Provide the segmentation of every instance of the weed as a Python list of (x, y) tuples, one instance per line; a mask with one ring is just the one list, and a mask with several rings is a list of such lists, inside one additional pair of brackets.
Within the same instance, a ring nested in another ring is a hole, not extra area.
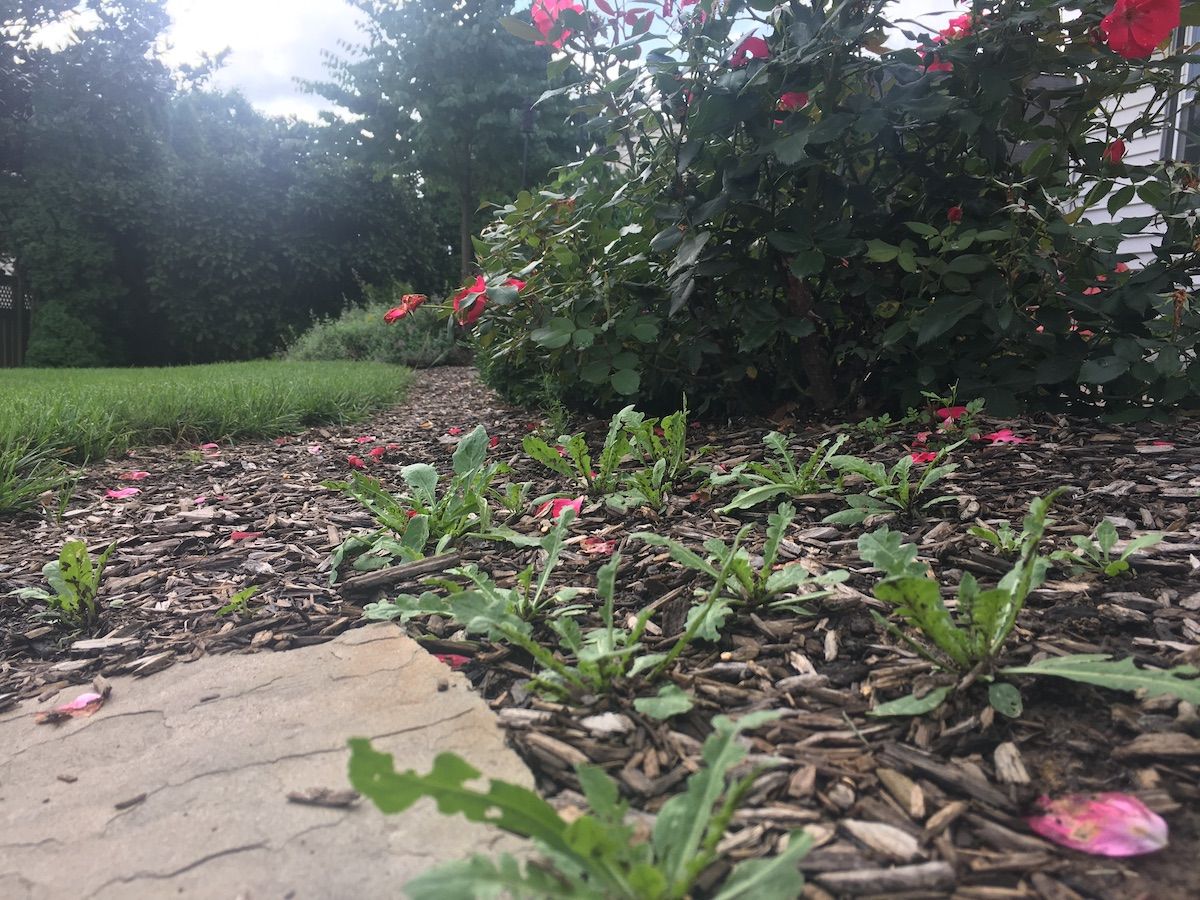
[(87, 627), (98, 622), (100, 615), (97, 597), (107, 562), (116, 545), (111, 543), (93, 563), (85, 542), (76, 540), (65, 543), (57, 559), (46, 564), (41, 571), (54, 593), (38, 588), (20, 589), (11, 593), (23, 599), (33, 599), (47, 602), (53, 614), (69, 625)]
[[(579, 433), (561, 437), (555, 448), (535, 435), (528, 435), (522, 444), (526, 454), (555, 473), (571, 479), (593, 497), (604, 497), (609, 505), (622, 510), (635, 505), (647, 505), (661, 511), (676, 480), (684, 474), (689, 462), (686, 444), (688, 415), (685, 398), (683, 409), (662, 419), (646, 417), (629, 405), (613, 416), (599, 455), (594, 462), (584, 435)], [(642, 465), (635, 470), (622, 472), (620, 467), (630, 457), (636, 457)]]
[(850, 509), (827, 516), (821, 521), (831, 524), (860, 524), (871, 516), (898, 513), (907, 517), (923, 512), (933, 506), (956, 500), (953, 495), (941, 495), (921, 502), (921, 498), (930, 487), (957, 469), (957, 464), (939, 465), (948, 452), (959, 446), (960, 442), (939, 451), (933, 461), (921, 469), (919, 477), (913, 480), (911, 476), (915, 464), (910, 454), (906, 454), (889, 470), (881, 464), (868, 461), (852, 455), (831, 456), (828, 463), (844, 474), (859, 475), (874, 487), (863, 493), (847, 495), (846, 500)]
[[(702, 622), (698, 637), (712, 641), (719, 640), (720, 631), (735, 605), (750, 608), (782, 609), (794, 612), (805, 612), (802, 603), (829, 595), (829, 589), (847, 579), (848, 573), (840, 570), (813, 576), (803, 565), (796, 563), (776, 568), (780, 544), (797, 511), (791, 504), (783, 503), (769, 516), (761, 562), (755, 561), (742, 545), (752, 526), (743, 526), (730, 546), (715, 537), (702, 545), (709, 555), (706, 559), (670, 538), (650, 533), (636, 533), (632, 538), (666, 548), (677, 562), (723, 584), (718, 601), (691, 609), (688, 621), (701, 616)], [(796, 595), (797, 588), (818, 588)]]
[(777, 432), (771, 432), (764, 437), (763, 442), (775, 454), (776, 460), (740, 464), (727, 474), (709, 476), (714, 487), (734, 483), (744, 488), (722, 511), (726, 513), (736, 510), (747, 509), (783, 496), (800, 497), (822, 491), (831, 486), (832, 480), (824, 475), (838, 450), (846, 440), (845, 436), (838, 436), (833, 443), (822, 441), (803, 464), (797, 465), (794, 457), (788, 446), (788, 437)]
[(1050, 559), (1055, 562), (1064, 564), (1076, 571), (1091, 571), (1109, 577), (1114, 577), (1130, 571), (1129, 559), (1135, 552), (1158, 544), (1163, 538), (1162, 533), (1152, 532), (1141, 535), (1130, 541), (1117, 556), (1113, 552), (1118, 539), (1116, 527), (1106, 518), (1095, 530), (1091, 537), (1076, 535), (1071, 538), (1079, 552), (1060, 550), (1051, 554)]
[[(585, 589), (572, 587), (560, 589), (552, 595), (546, 593), (549, 580), (558, 563), (568, 530), (575, 514), (569, 506), (559, 517), (554, 528), (541, 539), (532, 541), (546, 555), (538, 573), (532, 563), (517, 576), (514, 588), (501, 588), (486, 574), (471, 566), (450, 570), (450, 574), (465, 578), (488, 607), (500, 610), (503, 616), (512, 615), (522, 620), (531, 620), (551, 609), (558, 615), (579, 610), (566, 605)], [(448, 579), (432, 579), (429, 583), (445, 588), (450, 597), (444, 597), (433, 591), (426, 591), (419, 596), (401, 595), (393, 601), (370, 604), (363, 610), (367, 618), (379, 620), (399, 619), (404, 622), (416, 615), (436, 614), (457, 618), (454, 600), (471, 591)], [(468, 621), (459, 620), (466, 627)]]
[(243, 588), (232, 595), (228, 603), (219, 609), (216, 614), (219, 617), (242, 612), (247, 605), (250, 599), (260, 592), (261, 587), (256, 585)]
[(1015, 533), (1007, 520), (1001, 520), (994, 529), (982, 522), (969, 528), (969, 533), (991, 545), (1000, 555), (1009, 556), (1017, 554), (1024, 542), (1025, 532)]
[[(1145, 689), (1154, 694), (1168, 694), (1193, 701), (1200, 700), (1200, 682), (1193, 677), (1198, 671), (1187, 666), (1163, 672), (1135, 668), (1131, 660), (1112, 661), (1102, 655), (1065, 656), (1023, 666), (995, 667), (1030, 592), (1043, 582), (1049, 563), (1037, 551), (1048, 522), (1049, 506), (1065, 490), (1061, 488), (1033, 501), (1023, 524), (1019, 559), (993, 589), (982, 591), (973, 576), (966, 572), (959, 584), (956, 611), (952, 614), (943, 602), (939, 584), (917, 560), (917, 546), (903, 543), (901, 536), (883, 527), (859, 539), (859, 555), (887, 574), (874, 589), (875, 597), (894, 606), (899, 617), (920, 631), (923, 641), (914, 640), (874, 612), (875, 619), (904, 643), (939, 666), (959, 673), (974, 672), (989, 683), (988, 700), (1003, 715), (1019, 716), (1022, 706), (1018, 689), (1009, 683), (995, 680), (995, 676), (1049, 675), (1125, 690)], [(873, 716), (919, 715), (937, 708), (950, 694), (954, 686), (945, 684), (922, 696), (914, 694), (875, 708)]]
[[(588, 898), (592, 900), (676, 900), (690, 896), (701, 874), (718, 859), (718, 846), (735, 811), (762, 770), (730, 779), (730, 773), (748, 754), (736, 739), (743, 732), (778, 718), (776, 712), (755, 712), (735, 722), (721, 715), (713, 720), (714, 731), (701, 750), (706, 765), (689, 777), (686, 790), (661, 806), (650, 841), (637, 840), (635, 829), (625, 821), (629, 807), (620, 801), (617, 784), (599, 768), (582, 764), (575, 770), (591, 812), (569, 821), (531, 790), (494, 779), (486, 791), (466, 785), (482, 774), (454, 754), (439, 754), (429, 775), (395, 771), (393, 756), (375, 751), (366, 739), (351, 739), (350, 782), (384, 813), (403, 812), (424, 796), (435, 799), (442, 810), (460, 812), (473, 822), (484, 822), (533, 841), (542, 859), (526, 864), (507, 854), (495, 859), (479, 855), (434, 869), (405, 884), (405, 891), (413, 900), (489, 896), (502, 892), (512, 896)], [(791, 833), (786, 849), (771, 857), (738, 863), (711, 895), (718, 900), (770, 897), (774, 900), (795, 900), (804, 888), (798, 864), (812, 843), (802, 830)]]
[(331, 556), (331, 584), (336, 580), (339, 568), (347, 558), (355, 558), (355, 570), (366, 571), (387, 565), (397, 558), (408, 561), (421, 558), (432, 539), (436, 553), (442, 552), (454, 542), (467, 536), (504, 539), (522, 545), (537, 544), (536, 539), (526, 538), (502, 526), (493, 526), (488, 500), (493, 479), (509, 470), (503, 463), (487, 464), (488, 434), (481, 424), (460, 441), (452, 459), (452, 474), (444, 490), (439, 494), (439, 474), (433, 466), (421, 462), (403, 467), (399, 472), (409, 491), (400, 498), (383, 489), (379, 480), (354, 472), (349, 481), (323, 482), (323, 486), (342, 491), (360, 502), (383, 527), (371, 535), (350, 537)]

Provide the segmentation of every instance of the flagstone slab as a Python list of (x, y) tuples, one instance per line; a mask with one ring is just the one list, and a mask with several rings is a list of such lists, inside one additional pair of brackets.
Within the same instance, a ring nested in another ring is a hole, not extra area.
[[(0, 717), (0, 897), (10, 900), (29, 898), (352, 898), (399, 897), (405, 880), (439, 862), (517, 845), (510, 839), (456, 817), (442, 817), (428, 800), (401, 815), (384, 816), (365, 798), (346, 810), (290, 803), (287, 794), (318, 788), (347, 790), (348, 737), (370, 737), (378, 749), (394, 754), (398, 769), (428, 770), (437, 752), (455, 751), (487, 775), (532, 787), (532, 775), (505, 743), (492, 713), (464, 680), (391, 625), (379, 624), (351, 631), (328, 643), (288, 652), (210, 656), (149, 678), (115, 677), (108, 702), (90, 718), (71, 719), (60, 725), (35, 724), (31, 703)], [(74, 686), (35, 708), (46, 709), (72, 700), (87, 689)]]

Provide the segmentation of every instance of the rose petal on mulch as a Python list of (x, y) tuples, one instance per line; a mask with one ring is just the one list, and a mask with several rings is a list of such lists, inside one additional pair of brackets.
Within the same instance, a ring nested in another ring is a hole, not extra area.
[(461, 668), (472, 660), (469, 657), (457, 654), (434, 654), (434, 657), (451, 668), (456, 670)]
[(106, 490), (105, 494), (105, 498), (117, 500), (126, 499), (136, 496), (141, 493), (141, 489), (130, 487), (128, 488)]
[(1027, 823), (1036, 833), (1057, 844), (1094, 855), (1121, 857), (1140, 855), (1160, 850), (1168, 844), (1168, 826), (1162, 818), (1147, 808), (1138, 797), (1127, 794), (1112, 792), (1093, 794), (1074, 794), (1052, 799), (1045, 795), (1036, 802), (1043, 812), (1027, 818)]
[(230, 540), (235, 541), (254, 539), (263, 536), (264, 532), (258, 531), (233, 531), (230, 535)]
[(148, 477), (150, 473), (146, 471), (141, 471), (135, 470), (122, 473), (117, 477), (122, 480), (135, 481), (141, 481)]
[(615, 550), (617, 546), (617, 540), (605, 540), (601, 538), (593, 537), (585, 537), (580, 544), (580, 549), (585, 553), (591, 555), (611, 555)]

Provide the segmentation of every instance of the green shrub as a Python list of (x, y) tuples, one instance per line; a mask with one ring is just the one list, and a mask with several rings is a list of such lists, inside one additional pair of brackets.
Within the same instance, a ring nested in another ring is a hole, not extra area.
[[(939, 36), (903, 31), (927, 50), (899, 47), (884, 13), (889, 3), (849, 4), (828, 0), (783, 5), (702, 0), (683, 7), (664, 35), (651, 12), (601, 18), (561, 8), (552, 38), (581, 58), (577, 111), (610, 132), (606, 148), (562, 172), (550, 190), (520, 195), (484, 236), (490, 301), (477, 326), (480, 351), (503, 361), (488, 373), (529, 384), (548, 371), (566, 402), (616, 405), (686, 392), (706, 406), (767, 409), (800, 398), (816, 409), (858, 405), (899, 409), (920, 404), (922, 391), (953, 383), (1000, 415), (1028, 405), (1099, 410), (1131, 418), (1194, 403), (1200, 395), (1200, 366), (1193, 363), (1200, 318), (1188, 292), (1199, 267), (1197, 173), (1186, 163), (1133, 164), (1122, 159), (1126, 141), (1162, 130), (1165, 111), (1185, 86), (1187, 55), (1126, 58), (1096, 34), (1111, 0), (1004, 0), (964, 16)], [(1120, 251), (1126, 236), (1160, 230), (1147, 260)], [(518, 299), (500, 296), (509, 274), (528, 282)], [(1139, 218), (1122, 211), (1140, 199), (1154, 215)], [(1111, 111), (1120, 106), (1134, 114), (1120, 125)], [(534, 37), (524, 22), (508, 21), (512, 31)]]
[(100, 329), (71, 311), (66, 303), (51, 301), (39, 307), (33, 317), (32, 328), (24, 363), (29, 368), (88, 368), (106, 365), (113, 355)]
[(368, 306), (349, 308), (336, 318), (320, 320), (291, 344), (286, 353), (288, 359), (302, 361), (323, 361), (346, 360), (380, 362), (421, 368), (442, 364), (460, 357), (461, 353), (456, 354), (456, 341), (436, 312), (423, 308), (390, 325), (384, 323), (383, 316), (395, 303), (374, 303)]

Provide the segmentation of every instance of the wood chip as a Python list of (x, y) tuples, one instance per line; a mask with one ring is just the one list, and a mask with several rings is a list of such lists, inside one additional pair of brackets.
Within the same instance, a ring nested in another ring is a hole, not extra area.
[(997, 778), (1001, 783), (1012, 784), (1030, 784), (1030, 778), (1022, 760), (1020, 751), (1013, 742), (1005, 742), (998, 745), (994, 751), (993, 758)]
[(920, 847), (916, 838), (897, 827), (877, 822), (849, 819), (840, 822), (841, 827), (858, 841), (877, 853), (894, 862), (910, 862), (921, 855)]
[(844, 894), (853, 896), (905, 891), (937, 891), (952, 888), (955, 882), (954, 869), (945, 862), (938, 861), (921, 864), (883, 869), (877, 868), (860, 869), (855, 871), (833, 872), (819, 874), (813, 877), (818, 884), (836, 894)]

